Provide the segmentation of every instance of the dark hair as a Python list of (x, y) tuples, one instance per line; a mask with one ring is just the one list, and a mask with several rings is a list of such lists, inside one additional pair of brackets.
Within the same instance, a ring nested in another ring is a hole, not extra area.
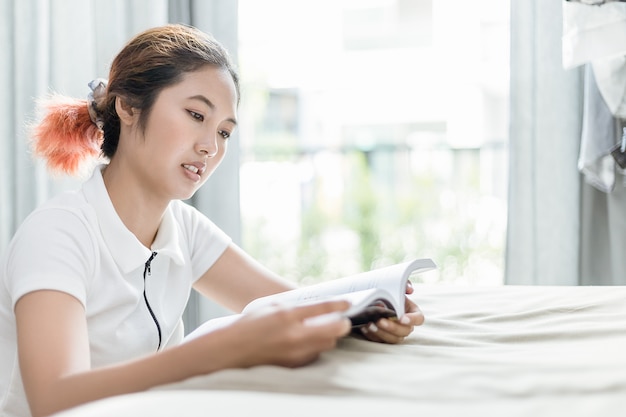
[[(117, 96), (140, 113), (139, 120), (140, 128), (144, 129), (149, 115), (157, 97), (162, 90), (181, 81), (185, 74), (198, 70), (205, 66), (214, 66), (229, 71), (235, 85), (238, 105), (240, 97), (239, 79), (227, 51), (210, 35), (190, 26), (172, 24), (146, 30), (129, 41), (112, 62), (106, 92), (99, 87), (93, 91), (88, 100), (71, 98), (56, 94), (37, 102), (44, 116), (39, 122), (31, 126), (31, 144), (34, 154), (45, 159), (50, 170), (74, 174), (80, 173), (83, 165), (88, 159), (96, 159), (101, 156), (111, 159), (119, 146), (120, 121), (115, 104)], [(95, 80), (89, 85), (93, 89), (101, 80)]]
[(163, 89), (180, 81), (184, 74), (198, 70), (207, 65), (227, 69), (234, 81), (238, 102), (240, 97), (239, 78), (227, 51), (212, 36), (192, 27), (179, 24), (172, 24), (146, 30), (129, 41), (115, 58), (110, 68), (106, 97), (97, 107), (103, 122), (104, 139), (101, 146), (102, 154), (110, 159), (115, 153), (119, 142), (120, 122), (115, 106), (116, 97), (119, 97), (132, 107), (140, 111), (139, 126), (144, 128), (153, 105), (158, 95)]

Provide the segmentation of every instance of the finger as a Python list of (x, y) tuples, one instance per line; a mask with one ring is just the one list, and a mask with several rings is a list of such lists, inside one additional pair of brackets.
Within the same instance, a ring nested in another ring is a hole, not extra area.
[(297, 319), (301, 321), (310, 329), (312, 337), (331, 338), (331, 340), (347, 335), (350, 331), (351, 327), (351, 323), (349, 319), (342, 314), (351, 305), (345, 301), (330, 301), (301, 306), (294, 308), (294, 314)]
[(413, 331), (415, 327), (411, 324), (404, 324), (397, 320), (382, 319), (377, 322), (378, 328), (387, 333), (400, 337), (408, 337)]
[(416, 326), (423, 324), (424, 320), (424, 316), (419, 307), (413, 301), (406, 297), (405, 306), (406, 315), (404, 316), (408, 316), (408, 320), (403, 317), (399, 320), (405, 324), (411, 324)]
[(294, 307), (293, 311), (296, 316), (297, 317), (302, 320), (316, 316), (332, 313), (345, 311), (350, 307), (350, 303), (344, 300), (336, 300), (332, 301), (327, 301), (315, 303)]
[[(324, 327), (322, 331), (328, 331), (333, 334), (344, 335), (350, 331), (351, 327), (351, 323), (349, 319), (339, 312), (332, 312), (307, 318), (303, 321), (305, 325), (310, 326), (314, 326), (319, 328), (323, 326), (330, 325), (331, 328)], [(337, 331), (333, 331), (334, 327)]]
[(414, 289), (411, 281), (409, 280), (406, 285), (406, 294), (412, 294), (414, 291)]
[(361, 326), (360, 329), (361, 334), (368, 340), (375, 342), (383, 343), (384, 341), (376, 334), (380, 331), (379, 330), (375, 323), (368, 323), (368, 324)]
[(419, 326), (423, 324), (425, 320), (423, 313), (418, 309), (415, 311), (407, 312), (404, 316), (400, 317), (398, 321), (401, 324), (413, 326)]
[(425, 317), (421, 311), (417, 311), (419, 312), (415, 312), (406, 314), (410, 319), (410, 321), (411, 325), (415, 326), (419, 326), (423, 325), (425, 321)]
[(401, 342), (404, 340), (404, 336), (390, 332), (381, 327), (382, 322), (384, 321), (380, 320), (376, 323), (370, 323), (362, 328), (362, 332), (365, 337), (370, 340), (381, 343), (396, 344)]

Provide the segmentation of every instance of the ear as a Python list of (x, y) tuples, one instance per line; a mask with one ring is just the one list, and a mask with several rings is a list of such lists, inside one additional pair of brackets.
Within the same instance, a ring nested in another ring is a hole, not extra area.
[(121, 97), (117, 96), (115, 99), (115, 105), (116, 111), (120, 120), (122, 124), (131, 125), (135, 122), (138, 116), (138, 112), (125, 100)]

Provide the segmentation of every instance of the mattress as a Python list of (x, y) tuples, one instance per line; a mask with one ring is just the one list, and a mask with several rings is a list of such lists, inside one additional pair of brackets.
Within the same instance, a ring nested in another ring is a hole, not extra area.
[(400, 345), (378, 344), (350, 336), (341, 340), (335, 350), (324, 353), (317, 362), (301, 368), (291, 369), (274, 366), (260, 366), (249, 369), (231, 369), (138, 393), (101, 400), (58, 414), (63, 417), (135, 416), (276, 415), (330, 415), (449, 416), (608, 416), (626, 415), (626, 287), (590, 287), (498, 286), (489, 287), (437, 286), (416, 286), (412, 296), (424, 313), (427, 321)]

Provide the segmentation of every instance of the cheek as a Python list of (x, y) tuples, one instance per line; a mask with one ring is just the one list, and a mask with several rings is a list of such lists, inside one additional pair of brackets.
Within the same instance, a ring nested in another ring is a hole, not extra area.
[(162, 140), (169, 138), (174, 139), (177, 137), (177, 133), (181, 130), (184, 125), (180, 115), (172, 110), (164, 109), (156, 105), (153, 109), (146, 126), (146, 135), (154, 136)]
[(222, 139), (219, 154), (221, 160), (224, 157), (227, 151), (228, 147), (229, 140), (223, 140)]
[(164, 157), (173, 156), (185, 152), (187, 143), (184, 141), (185, 135), (180, 132), (173, 123), (169, 123), (164, 119), (162, 122), (151, 125), (150, 130), (146, 130), (146, 141), (148, 146), (154, 154)]
[(205, 174), (205, 180), (213, 174), (219, 166), (223, 160), (225, 156), (226, 152), (226, 146), (220, 146), (217, 154), (213, 157), (208, 160), (207, 170)]
[(211, 172), (215, 171), (215, 170), (222, 162), (225, 156), (225, 149), (216, 155), (215, 155), (209, 163), (212, 167), (211, 168)]

